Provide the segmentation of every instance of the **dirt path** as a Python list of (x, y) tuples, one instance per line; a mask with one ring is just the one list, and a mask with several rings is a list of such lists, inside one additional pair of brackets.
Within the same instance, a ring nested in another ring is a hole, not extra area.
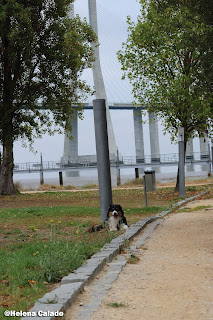
[[(213, 209), (203, 210), (191, 212), (183, 212), (171, 215), (166, 217), (164, 222), (155, 230), (150, 239), (145, 243), (145, 247), (141, 248), (138, 256), (140, 259), (137, 264), (127, 264), (117, 279), (113, 284), (101, 306), (92, 315), (91, 320), (184, 320), (213, 320), (213, 218)], [(197, 201), (191, 204), (187, 205), (187, 209), (199, 206), (213, 206), (213, 199), (207, 200)], [(112, 303), (117, 303), (117, 308), (107, 305)], [(83, 294), (81, 300), (84, 304)]]

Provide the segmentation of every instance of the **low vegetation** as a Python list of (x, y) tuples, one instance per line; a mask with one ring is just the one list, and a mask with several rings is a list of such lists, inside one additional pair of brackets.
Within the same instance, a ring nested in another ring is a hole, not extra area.
[(191, 208), (185, 207), (181, 209), (178, 210), (178, 212), (193, 212), (202, 210), (210, 208), (211, 208), (213, 207), (209, 205), (207, 206), (199, 206)]
[(89, 184), (82, 186), (82, 189), (98, 189), (98, 185), (96, 184)]
[(134, 254), (131, 254), (127, 261), (129, 264), (137, 264), (139, 261), (140, 260), (139, 257)]
[[(2, 313), (5, 309), (14, 310), (29, 310), (37, 299), (42, 296), (60, 282), (61, 278), (76, 269), (104, 245), (119, 235), (119, 232), (109, 232), (105, 230), (95, 233), (89, 233), (88, 229), (94, 224), (100, 223), (99, 193), (95, 190), (89, 191), (80, 191), (68, 192), (64, 191), (29, 194), (18, 194), (14, 196), (8, 196), (0, 197), (0, 241), (1, 245), (0, 254), (0, 309)], [(174, 192), (172, 188), (164, 188), (148, 194), (148, 207), (144, 207), (144, 197), (142, 189), (124, 189), (113, 191), (113, 199), (115, 203), (120, 203), (125, 211), (129, 225), (145, 217), (156, 214), (164, 210), (179, 199), (178, 194)], [(212, 187), (204, 186), (185, 191), (187, 197), (197, 194)], [(0, 319), (4, 319), (3, 314), (0, 312)]]
[(109, 307), (118, 308), (124, 307), (128, 307), (128, 305), (124, 303), (120, 302), (122, 303), (116, 302), (112, 302), (105, 304)]

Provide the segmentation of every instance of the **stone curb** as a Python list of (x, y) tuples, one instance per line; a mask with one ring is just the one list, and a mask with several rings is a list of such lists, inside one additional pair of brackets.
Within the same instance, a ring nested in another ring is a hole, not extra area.
[[(29, 312), (30, 316), (21, 317), (21, 320), (28, 320), (33, 319), (37, 320), (41, 319), (50, 320), (57, 319), (58, 315), (57, 312), (65, 312), (66, 309), (70, 307), (75, 300), (77, 296), (84, 288), (88, 283), (92, 281), (95, 277), (103, 268), (107, 263), (111, 262), (114, 257), (120, 253), (126, 241), (130, 241), (134, 237), (150, 223), (167, 215), (174, 209), (207, 193), (206, 191), (200, 194), (178, 202), (172, 207), (166, 211), (164, 211), (153, 217), (145, 218), (132, 225), (127, 229), (125, 233), (112, 240), (109, 244), (104, 245), (102, 249), (91, 257), (86, 263), (78, 268), (74, 273), (70, 273), (69, 275), (62, 278), (60, 287), (46, 294), (36, 302), (33, 308)], [(41, 314), (43, 316), (35, 316)]]

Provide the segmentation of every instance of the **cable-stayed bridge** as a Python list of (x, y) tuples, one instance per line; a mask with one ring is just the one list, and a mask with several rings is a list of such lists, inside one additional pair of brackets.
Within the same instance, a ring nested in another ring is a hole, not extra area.
[[(70, 13), (71, 15), (78, 14), (82, 17), (86, 17), (91, 26), (98, 36), (99, 47), (93, 46), (96, 59), (92, 70), (86, 69), (82, 77), (90, 84), (95, 86), (96, 96), (89, 97), (88, 101), (83, 102), (85, 109), (92, 109), (92, 101), (94, 98), (105, 99), (107, 107), (107, 116), (109, 143), (109, 147), (111, 160), (117, 159), (117, 145), (109, 110), (111, 109), (118, 110), (133, 110), (133, 114), (136, 160), (137, 163), (143, 163), (146, 161), (144, 151), (144, 137), (141, 110), (142, 106), (132, 104), (133, 98), (131, 91), (131, 87), (128, 80), (121, 80), (122, 72), (117, 57), (117, 51), (121, 49), (122, 42), (126, 40), (127, 34), (127, 29), (126, 16), (123, 20), (117, 17), (114, 9), (117, 3), (113, 1), (111, 6), (112, 10), (108, 10), (104, 4), (105, 0), (75, 0)], [(86, 161), (95, 156), (79, 156), (78, 151), (78, 116), (76, 111), (74, 116), (71, 120), (73, 141), (65, 135), (64, 148), (64, 153), (60, 163), (66, 164), (79, 163)], [(158, 121), (153, 113), (148, 115), (149, 121), (149, 141), (145, 141), (150, 144), (151, 163), (160, 163), (160, 147), (158, 127)], [(207, 137), (200, 138), (200, 152), (204, 155), (208, 154), (208, 147)], [(187, 158), (194, 158), (193, 147), (193, 142), (189, 141), (187, 148)], [(131, 0), (132, 4), (136, 4), (136, 0)], [(122, 156), (119, 152), (119, 160), (122, 160)], [(121, 1), (118, 1), (121, 7)]]
[[(124, 0), (118, 0), (114, 1), (110, 0), (96, 0), (97, 18), (97, 29), (99, 46), (100, 61), (104, 84), (109, 104), (116, 103), (132, 103), (133, 99), (131, 87), (128, 80), (121, 80), (122, 75), (121, 66), (117, 58), (117, 52), (122, 48), (122, 42), (126, 41), (127, 35), (127, 28), (126, 17), (129, 12), (134, 19), (139, 11), (140, 6), (136, 0), (126, 0), (131, 3), (128, 13), (119, 16), (115, 9), (117, 5), (122, 11), (122, 4)], [(89, 5), (90, 7), (90, 14), (95, 13), (91, 6), (94, 5), (94, 1), (82, 0), (75, 0), (74, 5), (74, 10), (75, 14), (79, 14), (81, 18), (85, 17), (90, 24), (91, 19), (89, 19)], [(91, 69), (86, 69), (83, 76), (89, 84), (93, 86), (94, 84), (93, 74)], [(91, 103), (95, 96), (93, 96), (88, 98), (87, 102)], [(111, 1), (111, 6), (109, 10), (109, 4)]]

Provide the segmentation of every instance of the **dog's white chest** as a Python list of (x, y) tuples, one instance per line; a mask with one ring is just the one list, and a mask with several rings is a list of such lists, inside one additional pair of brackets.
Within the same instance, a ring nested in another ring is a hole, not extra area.
[(120, 218), (118, 217), (111, 216), (108, 221), (109, 229), (111, 231), (115, 231), (119, 230), (119, 226)]

